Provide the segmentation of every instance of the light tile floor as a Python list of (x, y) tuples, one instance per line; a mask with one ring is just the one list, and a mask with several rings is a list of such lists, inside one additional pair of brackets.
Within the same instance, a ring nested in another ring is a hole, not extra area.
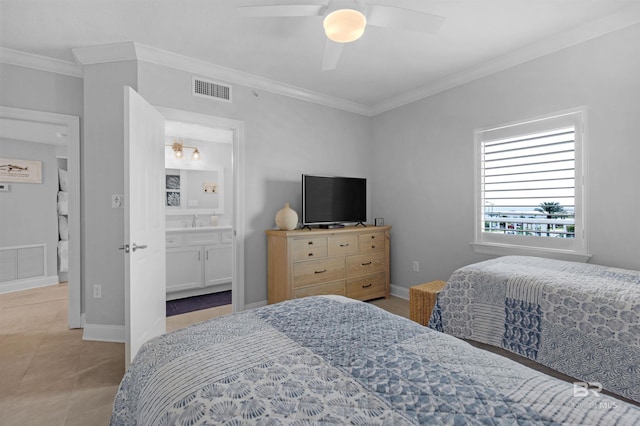
[[(81, 329), (69, 330), (67, 326), (67, 284), (60, 284), (41, 288), (0, 295), (0, 424), (4, 426), (108, 425), (114, 397), (124, 372), (124, 344), (83, 341)], [(183, 314), (167, 318), (167, 330), (171, 331), (215, 317), (231, 313), (231, 305)], [(408, 301), (393, 297), (372, 302), (391, 312), (407, 317), (409, 313)]]
[[(70, 330), (67, 326), (67, 284), (60, 284), (41, 288), (0, 295), (0, 424), (4, 426), (61, 425), (108, 425), (114, 397), (124, 372), (124, 344), (83, 341), (81, 329)], [(231, 305), (171, 317), (167, 318), (167, 331), (173, 330), (217, 316), (231, 313)]]

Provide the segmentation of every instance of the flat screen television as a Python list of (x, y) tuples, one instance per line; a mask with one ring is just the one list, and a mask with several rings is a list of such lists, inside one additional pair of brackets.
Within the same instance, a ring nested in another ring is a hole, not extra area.
[(326, 227), (333, 225), (339, 226), (345, 222), (365, 223), (366, 219), (366, 203), (367, 191), (365, 178), (326, 176), (302, 175), (302, 222), (304, 226), (315, 225)]

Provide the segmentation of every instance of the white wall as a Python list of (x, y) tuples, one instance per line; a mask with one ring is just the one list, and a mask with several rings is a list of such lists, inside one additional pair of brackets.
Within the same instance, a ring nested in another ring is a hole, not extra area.
[(57, 199), (58, 187), (58, 169), (55, 145), (0, 139), (0, 157), (38, 161), (42, 161), (42, 183), (25, 183), (9, 182), (10, 190), (6, 192), (0, 192), (0, 246), (5, 247), (47, 243), (47, 276), (57, 276), (57, 253), (58, 231)]
[[(124, 194), (124, 85), (136, 88), (137, 76), (135, 60), (84, 66), (84, 125), (82, 158), (83, 166), (82, 178), (83, 202), (83, 252), (86, 323), (98, 325), (124, 325), (124, 252), (118, 249), (124, 242), (124, 210), (111, 208), (111, 194)], [(102, 299), (93, 298), (93, 286), (97, 284), (102, 286)]]
[(139, 69), (139, 91), (152, 105), (195, 112), (239, 120), (245, 122), (245, 174), (244, 178), (245, 214), (245, 304), (251, 304), (267, 300), (266, 237), (263, 231), (275, 227), (274, 214), (288, 202), (300, 215), (301, 211), (301, 173), (316, 173), (369, 177), (371, 170), (370, 128), (369, 119), (358, 115), (325, 107), (262, 91), (234, 85), (232, 104), (192, 96), (190, 87), (192, 74), (183, 71), (141, 62)]
[(78, 116), (82, 117), (83, 109), (83, 80), (79, 78), (2, 63), (0, 63), (0, 104), (4, 106)]
[[(82, 95), (83, 91), (83, 80), (79, 78), (2, 63), (0, 63), (0, 105), (9, 107), (64, 114), (82, 117), (83, 111)], [(31, 211), (33, 200), (28, 200), (26, 209), (21, 209), (24, 203), (20, 202), (20, 221), (32, 223), (35, 229), (42, 233), (42, 238), (57, 244), (57, 232), (58, 227), (57, 218), (53, 219), (49, 218), (40, 223), (40, 218), (45, 217), (37, 209)], [(54, 191), (57, 184), (57, 167), (55, 161), (55, 153), (62, 148), (50, 146), (46, 148), (40, 147), (36, 150), (53, 150), (53, 161), (49, 167), (48, 163), (43, 169), (43, 173), (52, 173), (55, 168), (55, 175), (46, 175), (47, 182), (43, 185), (49, 185), (55, 178)], [(49, 248), (48, 259), (48, 275), (55, 275), (57, 268), (57, 257), (56, 250)], [(10, 154), (16, 158), (27, 158), (31, 153), (30, 149), (25, 144)], [(12, 227), (15, 221), (11, 220), (5, 221), (4, 215), (0, 221), (0, 227), (7, 226)], [(5, 144), (0, 149), (0, 156), (10, 156), (7, 148)], [(26, 184), (12, 184), (12, 190), (22, 190)], [(9, 245), (4, 242), (6, 232), (2, 231), (0, 239), (3, 245)], [(2, 210), (6, 213), (4, 202), (7, 198), (1, 197)], [(28, 239), (32, 239), (31, 231), (25, 229)], [(55, 198), (51, 208), (55, 209)], [(26, 215), (22, 220), (22, 214)], [(45, 228), (41, 227), (46, 224)]]
[[(640, 102), (640, 24), (526, 63), (377, 116), (373, 118), (374, 156), (373, 194), (372, 211), (385, 218), (385, 223), (393, 226), (391, 253), (392, 283), (406, 287), (435, 279), (447, 279), (457, 267), (489, 258), (476, 254), (469, 245), (474, 236), (474, 164), (473, 129), (521, 120), (583, 105), (588, 107), (588, 151), (587, 199), (589, 251), (593, 254), (591, 262), (640, 270), (640, 229), (638, 225), (640, 170), (638, 163), (640, 156), (639, 132)], [(420, 261), (421, 269), (418, 274), (411, 270), (413, 260)]]

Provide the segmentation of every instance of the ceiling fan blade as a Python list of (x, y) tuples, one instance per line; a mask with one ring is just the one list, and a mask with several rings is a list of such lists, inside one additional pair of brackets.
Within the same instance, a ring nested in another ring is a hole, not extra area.
[(367, 13), (367, 25), (410, 31), (434, 34), (438, 32), (446, 18), (440, 16), (419, 11), (384, 5), (370, 4)]
[(237, 8), (240, 15), (244, 17), (291, 17), (314, 16), (321, 16), (323, 13), (326, 6), (322, 5), (306, 4), (290, 4), (288, 5), (249, 6), (241, 6)]
[(334, 42), (327, 38), (325, 44), (322, 65), (321, 70), (324, 71), (332, 70), (336, 69), (341, 53), (344, 43), (340, 43)]

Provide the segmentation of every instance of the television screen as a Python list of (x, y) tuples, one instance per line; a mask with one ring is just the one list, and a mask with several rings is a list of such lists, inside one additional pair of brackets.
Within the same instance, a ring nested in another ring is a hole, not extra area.
[(302, 175), (302, 206), (303, 216), (302, 220), (304, 225), (313, 224), (321, 224), (347, 222), (366, 222), (366, 178), (336, 177)]

